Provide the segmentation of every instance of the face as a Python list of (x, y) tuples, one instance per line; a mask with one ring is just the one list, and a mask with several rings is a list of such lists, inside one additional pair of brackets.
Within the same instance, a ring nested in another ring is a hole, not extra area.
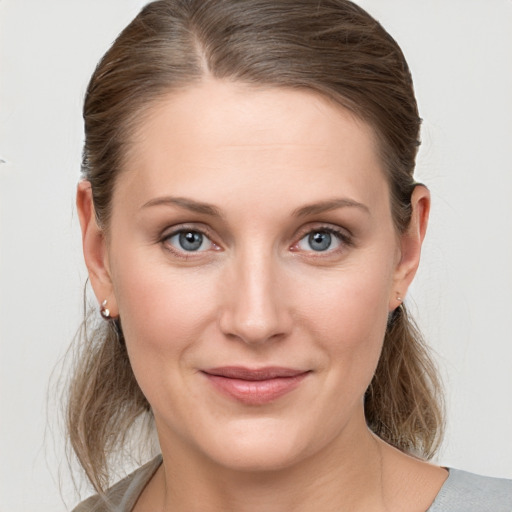
[(352, 439), (365, 428), (362, 398), (377, 365), (389, 312), (398, 306), (397, 295), (403, 296), (417, 264), (417, 248), (407, 248), (395, 230), (390, 211), (389, 190), (370, 128), (346, 111), (309, 92), (274, 88), (258, 89), (243, 85), (210, 81), (186, 91), (171, 94), (155, 104), (133, 138), (130, 154), (113, 194), (112, 213), (106, 244), (99, 235), (95, 243), (87, 243), (87, 228), (94, 240), (93, 220), (84, 220), (84, 246), (94, 288), (100, 302), (107, 297), (110, 311), (120, 316), (133, 371), (153, 410), (162, 446), (177, 447), (226, 467), (252, 469), (285, 467)]

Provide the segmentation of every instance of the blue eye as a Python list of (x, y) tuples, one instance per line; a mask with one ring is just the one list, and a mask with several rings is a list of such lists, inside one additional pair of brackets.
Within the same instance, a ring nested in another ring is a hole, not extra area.
[(336, 249), (341, 245), (341, 234), (324, 229), (319, 229), (321, 230), (312, 231), (301, 239), (298, 243), (298, 247), (302, 250), (308, 251), (323, 252)]
[(212, 243), (203, 233), (192, 230), (182, 230), (175, 233), (167, 238), (168, 243), (177, 249), (187, 252), (195, 252), (207, 250), (212, 247)]

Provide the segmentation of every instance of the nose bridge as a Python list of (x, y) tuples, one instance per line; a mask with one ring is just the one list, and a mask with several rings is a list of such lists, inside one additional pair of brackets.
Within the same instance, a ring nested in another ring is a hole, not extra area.
[(279, 286), (281, 280), (280, 263), (268, 248), (262, 247), (257, 248), (253, 247), (241, 250), (233, 259), (228, 286), (226, 305), (221, 318), (221, 328), (226, 335), (235, 336), (248, 343), (262, 343), (271, 339), (285, 335), (290, 329), (289, 313), (283, 291)]

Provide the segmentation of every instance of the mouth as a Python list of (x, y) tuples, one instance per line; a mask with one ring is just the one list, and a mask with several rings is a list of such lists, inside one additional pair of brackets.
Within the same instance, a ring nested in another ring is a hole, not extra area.
[(304, 379), (309, 375), (310, 371), (281, 367), (268, 367), (253, 369), (230, 366), (209, 369), (202, 371), (215, 390), (246, 405), (263, 405), (274, 401), (297, 388)]

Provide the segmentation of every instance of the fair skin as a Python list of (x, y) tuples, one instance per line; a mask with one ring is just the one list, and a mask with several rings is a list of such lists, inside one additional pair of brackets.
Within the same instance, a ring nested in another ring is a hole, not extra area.
[(131, 150), (113, 193), (111, 218), (106, 234), (95, 223), (89, 183), (79, 184), (77, 204), (83, 232), (84, 252), (92, 285), (99, 302), (107, 299), (112, 316), (120, 316), (133, 371), (154, 412), (164, 462), (139, 499), (134, 511), (325, 511), (425, 511), (447, 477), (446, 471), (398, 452), (370, 433), (364, 420), (363, 397), (377, 364), (388, 316), (401, 302), (417, 269), (430, 203), (428, 190), (417, 186), (412, 197), (413, 215), (407, 233), (398, 235), (391, 216), (389, 190), (371, 128), (345, 110), (310, 92), (273, 88), (251, 88), (245, 85), (206, 80), (200, 85), (163, 97), (142, 120), (131, 142)]

